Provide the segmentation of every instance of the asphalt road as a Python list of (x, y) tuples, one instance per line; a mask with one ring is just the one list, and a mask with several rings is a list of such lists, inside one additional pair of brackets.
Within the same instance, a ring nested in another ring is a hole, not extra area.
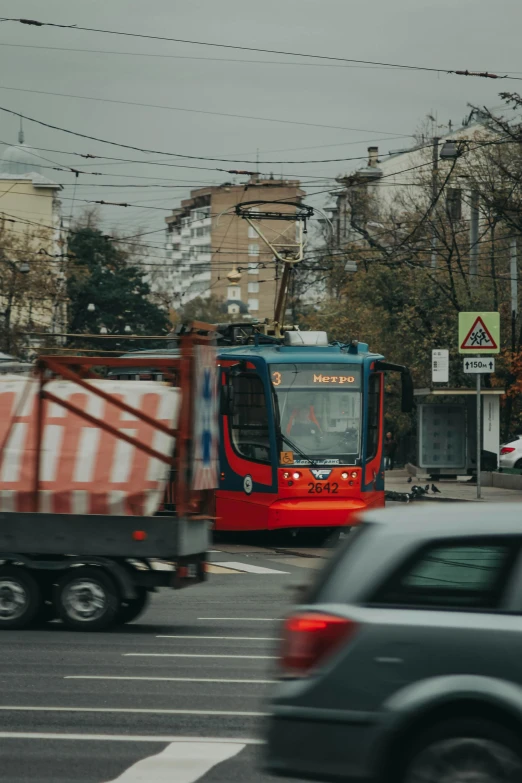
[(130, 625), (111, 632), (82, 634), (65, 630), (56, 622), (41, 630), (3, 632), (1, 637), (0, 700), (0, 772), (3, 783), (100, 783), (110, 781), (158, 783), (226, 782), (268, 783), (271, 779), (259, 770), (265, 701), (274, 675), (280, 616), (288, 609), (293, 594), (289, 588), (313, 577), (326, 551), (312, 548), (274, 552), (257, 546), (218, 544), (211, 556), (214, 562), (207, 584), (177, 592), (163, 591), (157, 594), (145, 615)]

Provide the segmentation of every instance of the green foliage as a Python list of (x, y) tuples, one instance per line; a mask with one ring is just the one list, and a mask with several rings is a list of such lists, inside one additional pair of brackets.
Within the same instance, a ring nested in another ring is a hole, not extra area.
[(188, 322), (195, 320), (203, 321), (209, 323), (219, 323), (232, 319), (224, 311), (224, 299), (214, 294), (207, 298), (200, 297), (196, 297), (186, 304), (182, 309), (179, 315), (181, 321)]
[[(145, 274), (133, 260), (129, 250), (105, 235), (99, 229), (88, 225), (79, 228), (70, 236), (69, 251), (73, 259), (69, 264), (67, 287), (70, 301), (69, 314), (69, 332), (76, 333), (96, 334), (105, 328), (109, 334), (126, 334), (125, 327), (136, 335), (162, 335), (168, 332), (169, 322), (166, 313), (149, 300), (150, 287), (144, 278)], [(127, 350), (131, 349), (160, 347), (162, 342), (128, 340), (110, 341), (111, 345), (101, 339), (85, 338), (81, 346), (106, 347)], [(94, 313), (88, 310), (89, 303), (95, 305)], [(72, 344), (80, 348), (79, 341), (75, 340)]]

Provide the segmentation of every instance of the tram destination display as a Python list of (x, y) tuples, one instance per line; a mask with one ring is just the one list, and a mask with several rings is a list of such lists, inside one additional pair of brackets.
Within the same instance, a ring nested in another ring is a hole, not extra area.
[(283, 389), (310, 388), (328, 388), (361, 389), (361, 370), (359, 366), (341, 363), (319, 365), (309, 364), (270, 364), (270, 378), (274, 387)]

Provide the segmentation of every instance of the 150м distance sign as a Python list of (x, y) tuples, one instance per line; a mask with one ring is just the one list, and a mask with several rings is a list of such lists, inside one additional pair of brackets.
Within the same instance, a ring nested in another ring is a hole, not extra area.
[(463, 361), (463, 368), (465, 373), (474, 374), (493, 373), (495, 370), (495, 360), (489, 357), (479, 358), (469, 358), (465, 357)]

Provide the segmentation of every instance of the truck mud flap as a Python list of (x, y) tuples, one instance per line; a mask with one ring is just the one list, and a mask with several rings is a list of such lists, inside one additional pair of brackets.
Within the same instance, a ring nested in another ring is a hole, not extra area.
[(206, 555), (200, 555), (196, 556), (189, 556), (179, 558), (176, 564), (176, 569), (172, 577), (171, 586), (175, 589), (180, 589), (206, 581), (207, 577), (206, 563), (207, 565)]

